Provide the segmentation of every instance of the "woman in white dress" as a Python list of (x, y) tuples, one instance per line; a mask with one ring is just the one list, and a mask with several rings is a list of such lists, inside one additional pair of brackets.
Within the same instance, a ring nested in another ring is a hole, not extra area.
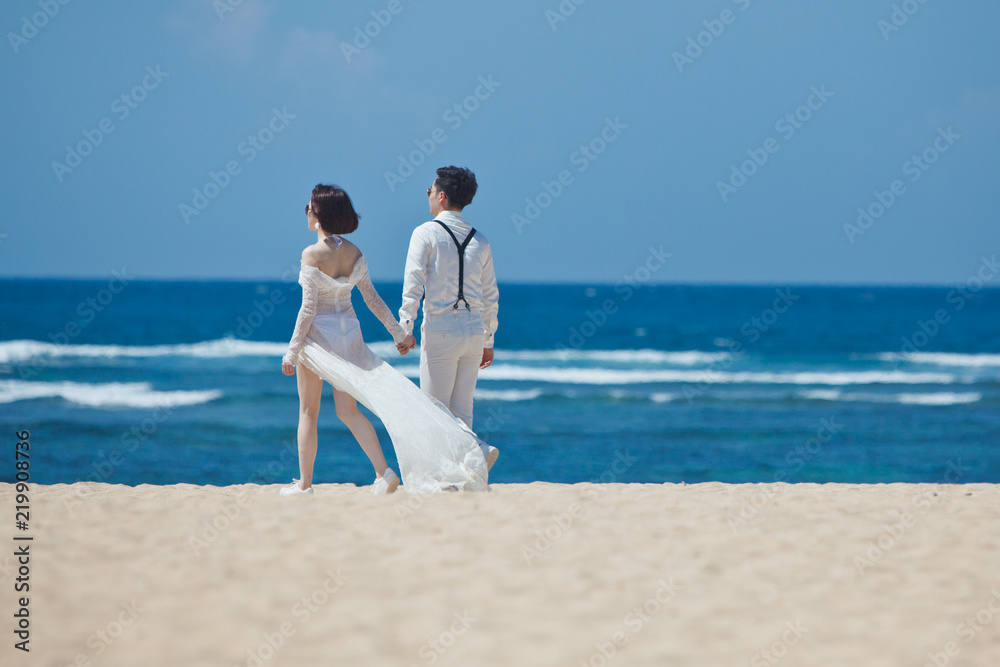
[(372, 424), (356, 407), (359, 400), (382, 420), (393, 442), (406, 491), (427, 492), (446, 490), (484, 490), (488, 479), (482, 441), (446, 408), (373, 353), (365, 344), (350, 298), (353, 286), (359, 287), (366, 304), (388, 330), (402, 355), (415, 345), (415, 340), (400, 326), (371, 283), (365, 257), (357, 247), (340, 236), (358, 229), (358, 216), (347, 193), (335, 185), (315, 186), (306, 212), (309, 229), (317, 232), (317, 242), (303, 250), (299, 281), (303, 290), (303, 301), (281, 370), (287, 375), (296, 374), (300, 401), (298, 436), (300, 478), (281, 490), (282, 495), (311, 494), (317, 442), (317, 421), (324, 379), (332, 385), (337, 415), (346, 424), (373, 465), (376, 477), (372, 490), (376, 494), (393, 493), (401, 480), (388, 466)]

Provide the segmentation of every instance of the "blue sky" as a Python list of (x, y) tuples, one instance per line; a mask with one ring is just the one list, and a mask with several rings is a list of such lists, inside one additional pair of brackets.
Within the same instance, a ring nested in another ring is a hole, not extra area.
[(121, 268), (141, 278), (273, 278), (295, 269), (302, 248), (313, 240), (301, 212), (316, 182), (334, 182), (348, 189), (363, 219), (353, 239), (366, 253), (375, 279), (399, 280), (411, 229), (428, 218), (425, 192), (438, 165), (459, 164), (476, 171), (481, 189), (465, 217), (492, 241), (500, 281), (614, 283), (664, 251), (672, 256), (650, 276), (654, 282), (944, 284), (963, 282), (1000, 247), (998, 168), (1000, 109), (1000, 71), (995, 27), (1000, 24), (1000, 4), (984, 0), (966, 2), (863, 0), (818, 3), (717, 0), (699, 2), (519, 1), (410, 0), (336, 3), (242, 0), (113, 3), (16, 0), (3, 3), (3, 217), (0, 221), (0, 276), (104, 277)]

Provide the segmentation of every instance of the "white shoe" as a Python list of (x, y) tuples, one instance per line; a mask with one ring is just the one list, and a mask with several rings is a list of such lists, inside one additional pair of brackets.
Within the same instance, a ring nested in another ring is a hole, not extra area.
[(481, 448), (485, 457), (488, 471), (491, 469), (497, 460), (499, 455), (499, 449), (489, 445), (482, 445)]
[(293, 483), (287, 487), (282, 488), (279, 492), (281, 496), (290, 496), (302, 494), (303, 495), (313, 495), (314, 492), (312, 487), (304, 490), (299, 486), (299, 480), (293, 478)]
[(397, 488), (400, 483), (400, 478), (391, 468), (387, 468), (383, 476), (376, 479), (372, 487), (372, 493), (375, 495), (384, 495), (393, 493)]

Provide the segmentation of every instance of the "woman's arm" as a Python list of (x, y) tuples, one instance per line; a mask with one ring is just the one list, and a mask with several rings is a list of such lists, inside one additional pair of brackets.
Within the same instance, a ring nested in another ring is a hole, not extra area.
[[(360, 274), (357, 285), (367, 306), (371, 311), (384, 325), (398, 346), (408, 335), (406, 331), (395, 319), (393, 315), (373, 286), (365, 263), (360, 269)], [(363, 257), (357, 261), (366, 262)]]
[(317, 310), (318, 297), (315, 283), (305, 266), (300, 273), (299, 281), (302, 286), (302, 304), (299, 311), (291, 340), (287, 351), (282, 360), (283, 373), (290, 376), (294, 372), (291, 368), (298, 364), (299, 355), (306, 341), (306, 337), (310, 329)]

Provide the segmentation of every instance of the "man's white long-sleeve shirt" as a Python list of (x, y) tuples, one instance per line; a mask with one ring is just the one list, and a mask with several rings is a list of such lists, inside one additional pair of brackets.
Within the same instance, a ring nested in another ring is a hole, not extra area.
[[(400, 322), (407, 331), (411, 333), (422, 296), (424, 300), (424, 317), (451, 312), (458, 298), (459, 251), (450, 235), (437, 222), (429, 221), (417, 227), (412, 234), (406, 261)], [(487, 349), (493, 347), (493, 335), (497, 328), (498, 294), (490, 244), (484, 235), (478, 230), (464, 251), (464, 296), (470, 309), (482, 315)], [(446, 224), (461, 244), (473, 229), (457, 211), (444, 210), (435, 218)], [(459, 309), (466, 309), (465, 301), (458, 303)]]

